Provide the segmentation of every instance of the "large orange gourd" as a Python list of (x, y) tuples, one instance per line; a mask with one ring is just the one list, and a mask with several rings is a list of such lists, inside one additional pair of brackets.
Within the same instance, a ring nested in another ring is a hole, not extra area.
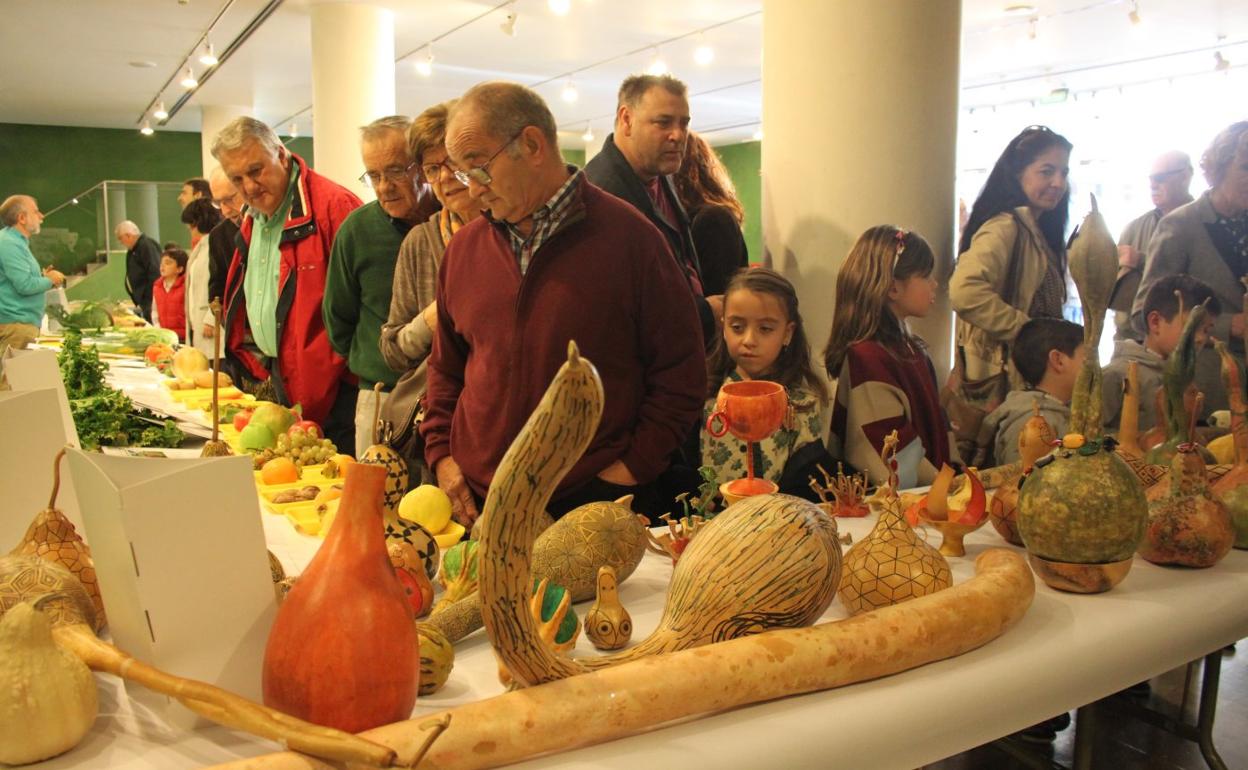
[(357, 463), (349, 465), (337, 516), (326, 539), (279, 609), (266, 648), (263, 677), (264, 704), (305, 720), (354, 733), (409, 717), (418, 692), (420, 663), (417, 633), (410, 607), (389, 560), (384, 539), (382, 497), (386, 479), (385, 467)]

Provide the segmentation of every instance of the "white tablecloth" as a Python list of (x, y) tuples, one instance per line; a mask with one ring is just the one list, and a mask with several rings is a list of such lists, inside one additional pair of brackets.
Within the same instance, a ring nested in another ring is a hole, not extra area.
[[(998, 640), (965, 655), (880, 680), (743, 708), (606, 744), (544, 758), (521, 765), (536, 768), (705, 768), (812, 767), (911, 768), (946, 757), (1094, 700), (1202, 656), (1248, 635), (1248, 552), (1234, 551), (1218, 566), (1205, 570), (1161, 568), (1138, 559), (1126, 581), (1109, 593), (1091, 596), (1063, 594), (1038, 583), (1035, 603), (1020, 623)], [(195, 731), (175, 730), (128, 698), (114, 678), (100, 675), (101, 716), (84, 742), (73, 751), (36, 768), (105, 767), (176, 770), (252, 756), (276, 750), (273, 744), (215, 726)], [(440, 693), (418, 699), (416, 714), (429, 713), (501, 693), (494, 657), (482, 631), (456, 645), (457, 661), (449, 682)], [(621, 599), (634, 619), (636, 642), (656, 625), (671, 568), (665, 560), (648, 553), (636, 573), (620, 586)], [(265, 532), (271, 548), (293, 574), (310, 558), (320, 540), (296, 534), (284, 518), (265, 513)], [(967, 557), (950, 559), (956, 582), (971, 577), (974, 557), (988, 547), (1006, 546), (988, 525), (967, 539)], [(865, 520), (840, 520), (842, 530), (862, 538), (875, 517)], [(824, 619), (844, 617), (840, 602), (834, 602)], [(577, 654), (596, 654), (582, 634)]]

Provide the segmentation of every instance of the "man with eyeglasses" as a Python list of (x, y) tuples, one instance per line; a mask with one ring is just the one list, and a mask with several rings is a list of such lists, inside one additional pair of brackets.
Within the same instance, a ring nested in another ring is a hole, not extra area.
[[(348, 359), (348, 369), (358, 378), (359, 388), (355, 411), (355, 452), (362, 451), (373, 443), (373, 418), (376, 402), (385, 400), (399, 375), (386, 364), (379, 347), (380, 330), (389, 314), (397, 253), (410, 228), (423, 221), (419, 192), (422, 185), (417, 160), (412, 157), (406, 138), (411, 121), (403, 115), (380, 118), (361, 128), (361, 153), (365, 170), (359, 182), (373, 190), (377, 199), (353, 211), (343, 223), (333, 242), (323, 308), (325, 325), (334, 350)], [(377, 395), (373, 387), (381, 382), (383, 391)]]
[(605, 140), (601, 151), (585, 165), (585, 175), (591, 182), (635, 207), (665, 236), (673, 253), (683, 268), (697, 304), (704, 337), (710, 345), (716, 337), (716, 320), (722, 313), (722, 296), (704, 298), (701, 266), (693, 239), (690, 218), (680, 201), (671, 176), (679, 171), (685, 153), (689, 131), (690, 114), (685, 83), (669, 75), (634, 75), (625, 79), (619, 89), (614, 130)]
[(356, 386), (346, 370), (346, 362), (331, 348), (321, 312), (331, 247), (335, 235), (348, 214), (362, 204), (355, 194), (313, 171), (303, 159), (288, 150), (269, 126), (251, 117), (240, 117), (227, 124), (215, 137), (211, 151), (246, 205), (224, 289), (224, 344), (235, 379), (251, 390), (289, 406), (301, 404), (303, 417), (323, 425), (325, 435), (341, 447), (354, 443), (353, 421)]
[(230, 263), (237, 246), (236, 239), (238, 235), (244, 207), (241, 195), (226, 176), (224, 170), (218, 165), (213, 168), (208, 177), (211, 194), (212, 205), (222, 213), (222, 220), (208, 233), (209, 263), (209, 299), (224, 298), (225, 283)]
[(692, 295), (661, 234), (632, 207), (590, 183), (560, 156), (554, 119), (540, 95), (518, 84), (494, 82), (475, 85), (454, 106), (447, 121), (446, 146), (456, 176), (488, 214), (465, 225), (446, 246), (436, 298), (437, 322), (428, 371), (426, 415), (421, 425), (427, 463), (452, 501), (453, 516), (470, 526), (502, 457), (566, 359), (570, 340), (597, 368), (604, 386), (605, 410), (591, 444), (554, 493), (548, 509), (556, 517), (581, 504), (634, 494), (633, 509), (653, 515), (675, 508), (672, 500), (660, 500), (655, 481), (699, 414), (707, 386), (703, 343)]
[(1160, 220), (1172, 211), (1193, 200), (1189, 190), (1193, 174), (1190, 156), (1178, 150), (1164, 153), (1153, 162), (1149, 176), (1151, 198), (1154, 208), (1127, 224), (1119, 240), (1119, 272), (1110, 306), (1115, 312), (1115, 339), (1134, 339), (1142, 342), (1142, 335), (1131, 325), (1130, 312), (1143, 274), (1144, 258)]

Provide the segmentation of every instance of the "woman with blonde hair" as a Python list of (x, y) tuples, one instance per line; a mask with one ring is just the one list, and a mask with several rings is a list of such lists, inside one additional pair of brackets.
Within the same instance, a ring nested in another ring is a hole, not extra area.
[(742, 230), (745, 210), (737, 197), (735, 187), (726, 168), (716, 153), (702, 137), (691, 131), (682, 163), (674, 179), (677, 193), (691, 220), (691, 234), (702, 270), (704, 289), (707, 296), (722, 294), (734, 272), (748, 265), (748, 253)]

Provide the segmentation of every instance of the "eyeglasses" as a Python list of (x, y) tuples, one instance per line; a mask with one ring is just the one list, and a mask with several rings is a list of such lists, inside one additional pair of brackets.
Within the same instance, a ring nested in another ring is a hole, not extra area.
[(1185, 168), (1174, 169), (1149, 175), (1149, 181), (1154, 184), (1160, 184), (1173, 177), (1189, 170), (1186, 166)]
[(461, 184), (468, 186), (470, 182), (474, 181), (483, 186), (489, 186), (493, 180), (488, 171), (489, 165), (523, 133), (523, 127), (510, 138), (492, 155), (482, 165), (471, 167), (465, 170), (454, 169), (454, 176)]
[(409, 180), (411, 170), (419, 164), (413, 162), (404, 167), (389, 167), (380, 172), (367, 171), (358, 178), (362, 185), (376, 187), (383, 179), (393, 184), (399, 184)]
[(450, 165), (449, 160), (444, 160), (437, 163), (432, 163), (422, 166), (421, 170), (424, 180), (430, 182), (440, 178), (444, 170), (454, 174), (454, 170)]

